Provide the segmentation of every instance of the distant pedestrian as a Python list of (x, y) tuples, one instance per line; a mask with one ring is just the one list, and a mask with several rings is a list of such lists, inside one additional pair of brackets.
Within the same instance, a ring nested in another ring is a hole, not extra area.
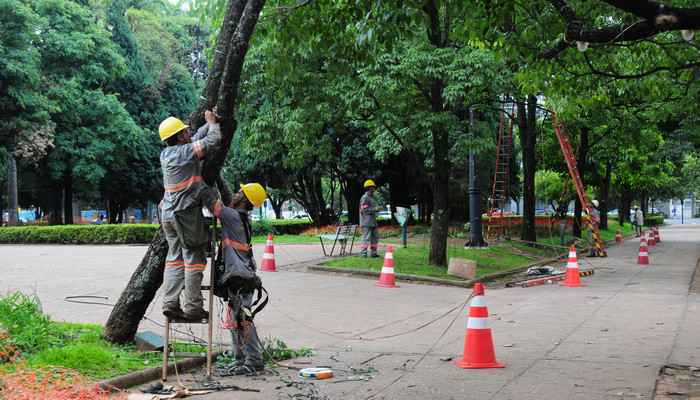
[[(590, 212), (589, 218), (591, 219), (591, 223), (597, 225), (600, 223), (600, 214), (598, 209), (599, 205), (599, 201), (594, 199), (591, 203), (592, 205)], [(592, 227), (593, 226), (589, 227), (588, 238), (591, 245), (590, 249), (589, 256), (593, 257), (597, 256), (596, 245), (593, 240), (593, 231)]]
[(636, 237), (640, 237), (642, 233), (642, 229), (644, 222), (644, 216), (641, 210), (638, 206), (634, 206), (633, 220), (633, 224), (635, 228), (635, 235)]
[(376, 189), (376, 185), (373, 180), (369, 179), (364, 182), (364, 187), (367, 191), (362, 197), (360, 201), (360, 225), (363, 231), (363, 236), (361, 248), (361, 253), (362, 257), (367, 257), (368, 246), (371, 251), (371, 257), (378, 257), (377, 251), (378, 245), (378, 228), (376, 214), (381, 208), (377, 204), (373, 196)]

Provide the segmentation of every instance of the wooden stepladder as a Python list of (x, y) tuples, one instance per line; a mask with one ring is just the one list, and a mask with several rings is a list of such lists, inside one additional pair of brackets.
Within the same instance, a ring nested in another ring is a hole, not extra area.
[(508, 236), (509, 218), (504, 217), (504, 210), (509, 200), (510, 176), (510, 161), (512, 157), (512, 146), (513, 120), (511, 117), (507, 123), (505, 120), (505, 112), (501, 111), (496, 152), (496, 163), (492, 185), (492, 192), (487, 212), (489, 223), (487, 229), (487, 237), (495, 239)]
[(576, 164), (576, 159), (574, 155), (572, 147), (567, 134), (562, 129), (562, 124), (558, 123), (556, 118), (556, 114), (553, 113), (553, 123), (556, 135), (565, 158), (568, 169), (574, 183), (578, 196), (583, 208), (588, 214), (589, 218), (585, 221), (591, 230), (594, 241), (596, 255), (600, 257), (607, 257), (607, 255), (603, 241), (601, 239), (598, 224), (592, 217), (592, 205), (586, 193), (578, 170)]
[[(214, 273), (217, 244), (216, 239), (216, 218), (212, 218), (212, 224), (209, 256), (210, 260), (209, 265), (209, 285), (201, 285), (202, 291), (207, 291), (207, 297), (209, 318), (198, 321), (165, 318), (165, 325), (162, 374), (161, 378), (163, 382), (167, 381), (169, 369), (168, 364), (169, 355), (174, 358), (174, 364), (176, 364), (176, 357), (181, 356), (192, 356), (192, 353), (178, 353), (174, 351), (170, 352), (170, 335), (171, 325), (178, 324), (208, 324), (208, 333), (206, 359), (206, 375), (209, 380), (212, 376), (213, 340), (213, 323), (214, 319), (213, 300), (213, 285), (215, 277)], [(174, 365), (176, 371), (176, 366)]]

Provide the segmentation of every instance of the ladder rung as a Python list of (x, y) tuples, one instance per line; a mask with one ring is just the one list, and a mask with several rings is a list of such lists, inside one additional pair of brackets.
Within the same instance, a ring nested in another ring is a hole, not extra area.
[(211, 286), (209, 285), (201, 285), (201, 290), (211, 290)]
[(208, 324), (208, 319), (196, 320), (176, 319), (168, 319), (167, 318), (166, 323), (173, 324), (180, 324), (184, 323), (191, 324)]
[(207, 352), (200, 352), (202, 353), (196, 352), (172, 352), (172, 351), (168, 353), (170, 357), (201, 357), (203, 358), (207, 356)]

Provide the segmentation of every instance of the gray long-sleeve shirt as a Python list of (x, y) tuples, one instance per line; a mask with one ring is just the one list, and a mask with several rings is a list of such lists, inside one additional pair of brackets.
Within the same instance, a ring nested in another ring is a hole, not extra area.
[(163, 219), (172, 219), (175, 212), (180, 211), (198, 205), (202, 189), (206, 186), (202, 178), (202, 159), (220, 143), (221, 135), (219, 124), (206, 124), (200, 128), (192, 138), (192, 142), (174, 146), (169, 146), (162, 150), (160, 158), (165, 193), (162, 206), (163, 212)]
[(248, 214), (246, 211), (232, 208), (225, 206), (217, 197), (213, 189), (205, 188), (202, 198), (205, 204), (211, 211), (214, 215), (220, 219), (222, 226), (222, 240), (224, 256), (224, 262), (226, 267), (225, 272), (220, 278), (224, 283), (231, 277), (240, 277), (246, 279), (252, 279), (255, 275), (256, 267), (251, 244), (251, 237), (250, 225), (248, 222)]
[(367, 227), (376, 227), (377, 225), (376, 215), (378, 207), (376, 202), (373, 197), (366, 192), (360, 199), (360, 226)]

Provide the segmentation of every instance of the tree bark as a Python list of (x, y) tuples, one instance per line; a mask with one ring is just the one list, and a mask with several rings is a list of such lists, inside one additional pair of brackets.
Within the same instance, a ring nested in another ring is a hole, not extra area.
[(158, 289), (162, 285), (165, 259), (167, 255), (168, 247), (162, 229), (159, 229), (137, 269), (133, 273), (127, 287), (123, 292), (111, 313), (106, 325), (104, 336), (106, 340), (115, 343), (126, 343), (132, 341), (139, 324)]
[[(205, 161), (203, 173), (205, 181), (211, 185), (218, 184), (223, 201), (228, 205), (233, 194), (220, 176), (220, 171), (229, 149), (236, 127), (234, 115), (238, 85), (249, 42), (265, 0), (229, 0), (226, 13), (217, 42), (212, 71), (207, 79), (202, 97), (204, 98), (190, 117), (191, 126), (201, 126), (203, 122), (203, 112), (216, 103), (222, 131), (222, 142), (219, 151)], [(141, 319), (161, 284), (164, 265), (168, 247), (163, 234), (160, 230), (154, 237), (146, 254), (121, 295), (106, 324), (104, 336), (109, 341), (115, 343), (124, 343), (132, 341)]]
[(535, 190), (536, 155), (535, 151), (536, 141), (536, 112), (537, 98), (533, 95), (527, 95), (527, 101), (518, 101), (518, 121), (521, 138), (523, 169), (523, 220), (521, 234), (521, 239), (528, 242), (536, 242), (535, 215), (535, 207), (536, 203)]
[[(8, 226), (15, 226), (19, 224), (18, 207), (18, 192), (17, 169), (17, 163), (12, 151), (8, 151), (7, 162), (7, 189), (8, 195)], [(0, 226), (2, 221), (0, 220)]]
[[(587, 169), (587, 162), (586, 162), (589, 143), (588, 127), (583, 127), (581, 130), (580, 141), (577, 158), (577, 167), (581, 181), (584, 187), (586, 182), (585, 177)], [(579, 238), (582, 236), (582, 205), (580, 200), (577, 195), (575, 202), (574, 220), (573, 229), (573, 236)]]
[(608, 221), (609, 199), (609, 191), (611, 182), (612, 164), (608, 162), (605, 167), (605, 175), (601, 187), (600, 210), (600, 229), (608, 230)]

